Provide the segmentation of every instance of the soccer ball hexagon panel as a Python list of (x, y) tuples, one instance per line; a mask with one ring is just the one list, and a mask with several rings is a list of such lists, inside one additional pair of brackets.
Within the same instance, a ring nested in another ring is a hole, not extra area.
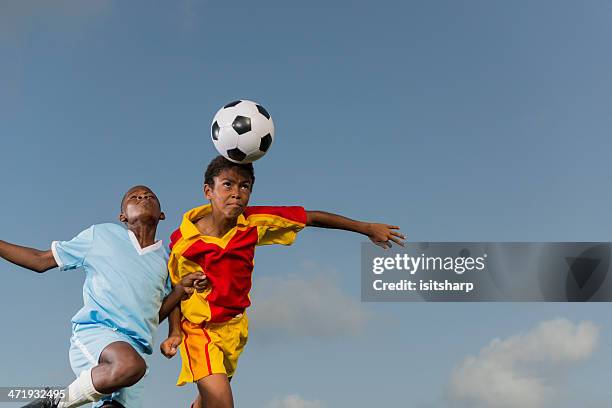
[(230, 103), (221, 108), (214, 116), (211, 126), (211, 137), (214, 145), (218, 152), (232, 162), (241, 163), (250, 163), (264, 156), (274, 140), (274, 124), (272, 118), (266, 109), (255, 102), (247, 100), (239, 100)]

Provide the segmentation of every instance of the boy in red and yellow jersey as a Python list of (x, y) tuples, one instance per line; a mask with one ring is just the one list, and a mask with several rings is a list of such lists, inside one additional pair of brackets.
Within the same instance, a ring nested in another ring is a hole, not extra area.
[(391, 241), (403, 246), (404, 236), (398, 231), (399, 227), (385, 224), (367, 223), (320, 211), (307, 211), (300, 207), (275, 207), (247, 206), (255, 178), (252, 164), (236, 164), (218, 155), (209, 165), (205, 173), (204, 192), (210, 204), (192, 209), (185, 214), (180, 227), (172, 234), (169, 270), (172, 281), (177, 283), (187, 274), (203, 271), (208, 281), (207, 289), (182, 302), (170, 316), (169, 337), (161, 345), (162, 353), (169, 358), (174, 356), (179, 345), (183, 364), (177, 385), (195, 381), (199, 391), (194, 408), (233, 408), (233, 398), (229, 382), (235, 371), (238, 359), (246, 343), (248, 335), (248, 322), (245, 311), (250, 304), (249, 294), (251, 283), (255, 246), (273, 244), (291, 245), (300, 230), (306, 226), (341, 229), (364, 234), (376, 244), (384, 248), (391, 247)]

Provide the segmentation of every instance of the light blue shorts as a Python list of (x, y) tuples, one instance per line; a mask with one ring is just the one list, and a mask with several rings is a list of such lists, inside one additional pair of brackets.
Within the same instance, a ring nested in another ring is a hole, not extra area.
[[(70, 363), (75, 375), (78, 377), (82, 371), (87, 370), (97, 365), (101, 354), (105, 347), (114, 342), (121, 341), (129, 343), (146, 361), (146, 356), (136, 342), (126, 335), (114, 330), (109, 327), (98, 325), (81, 325), (73, 324), (73, 333), (71, 339), (71, 344), (69, 353)], [(97, 402), (92, 404), (92, 407), (99, 407), (103, 405), (104, 401), (114, 400), (120, 403), (126, 408), (141, 408), (144, 394), (144, 383), (141, 378), (139, 382), (130, 387), (124, 388), (119, 390)]]

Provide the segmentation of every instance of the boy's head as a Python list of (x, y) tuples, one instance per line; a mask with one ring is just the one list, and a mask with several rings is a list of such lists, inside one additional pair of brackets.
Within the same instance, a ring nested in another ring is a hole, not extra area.
[(211, 203), (214, 210), (219, 211), (227, 218), (234, 219), (243, 212), (248, 203), (255, 179), (253, 166), (251, 163), (245, 164), (241, 164), (233, 163), (222, 156), (218, 156), (211, 161), (206, 170), (204, 181), (204, 190), (205, 196)]
[(159, 221), (165, 219), (165, 215), (161, 210), (161, 206), (157, 196), (153, 193), (151, 189), (146, 186), (139, 185), (131, 188), (124, 195), (121, 202), (121, 212), (119, 216), (119, 220), (125, 223), (132, 224), (136, 222), (145, 223), (149, 223), (157, 225)]

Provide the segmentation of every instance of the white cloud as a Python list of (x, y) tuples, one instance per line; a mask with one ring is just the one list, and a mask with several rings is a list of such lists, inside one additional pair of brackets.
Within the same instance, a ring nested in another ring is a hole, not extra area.
[(449, 397), (456, 402), (461, 402), (471, 407), (502, 408), (540, 408), (550, 406), (558, 393), (557, 380), (570, 366), (591, 356), (597, 346), (599, 335), (599, 328), (589, 321), (575, 324), (565, 319), (556, 319), (543, 322), (529, 332), (516, 335), (503, 340), (496, 339), (481, 350), (477, 356), (469, 356), (453, 370), (449, 390)]
[(281, 277), (266, 277), (255, 280), (253, 285), (252, 300), (253, 305), (249, 312), (255, 330), (282, 332), (291, 336), (308, 337), (332, 337), (357, 334), (363, 330), (370, 314), (361, 303), (359, 298), (348, 295), (337, 286), (333, 273), (322, 273), (314, 274), (310, 272), (301, 275), (293, 275)]
[(323, 408), (324, 406), (321, 402), (317, 400), (311, 401), (306, 400), (296, 394), (292, 394), (282, 398), (278, 397), (271, 401), (265, 408)]

